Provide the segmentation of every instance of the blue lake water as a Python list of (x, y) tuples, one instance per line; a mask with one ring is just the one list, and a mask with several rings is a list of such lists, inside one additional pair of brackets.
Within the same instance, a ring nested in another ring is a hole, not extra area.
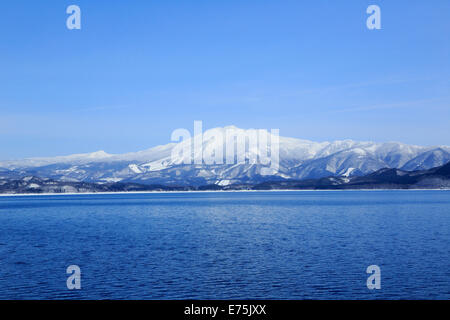
[[(300, 191), (293, 192), (177, 193), (0, 197), (0, 299), (450, 299), (450, 191)], [(66, 286), (66, 267), (77, 264), (81, 269), (81, 290), (68, 290)], [(381, 290), (369, 290), (366, 285), (368, 265), (378, 265), (381, 269)]]

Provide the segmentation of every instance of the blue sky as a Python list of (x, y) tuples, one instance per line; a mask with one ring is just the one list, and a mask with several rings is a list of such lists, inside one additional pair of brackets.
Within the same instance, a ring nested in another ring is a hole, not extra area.
[[(206, 128), (233, 124), (245, 128), (279, 128), (281, 135), (320, 141), (342, 139), (393, 141), (426, 145), (450, 144), (450, 0), (422, 1), (413, 0), (381, 1), (346, 0), (342, 1), (267, 1), (263, 0), (229, 1), (145, 1), (59, 0), (33, 1), (15, 0), (2, 2), (0, 12), (0, 159), (58, 155), (103, 150), (112, 153), (136, 151), (169, 142), (172, 131), (177, 128), (193, 129), (193, 120), (202, 120)], [(72, 4), (80, 6), (82, 13), (82, 30), (66, 29), (66, 7)], [(382, 30), (368, 30), (366, 9), (371, 3), (381, 6)]]

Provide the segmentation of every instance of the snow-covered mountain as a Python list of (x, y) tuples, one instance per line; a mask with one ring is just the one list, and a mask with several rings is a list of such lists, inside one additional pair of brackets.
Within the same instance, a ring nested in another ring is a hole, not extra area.
[[(255, 183), (267, 180), (304, 179), (332, 176), (350, 176), (367, 174), (383, 168), (396, 168), (406, 170), (423, 170), (442, 165), (450, 161), (450, 146), (427, 147), (408, 145), (396, 142), (379, 143), (371, 142), (359, 142), (350, 140), (329, 142), (317, 142), (285, 137), (276, 137), (267, 131), (251, 129), (246, 130), (231, 126), (227, 127), (211, 129), (202, 134), (180, 142), (159, 146), (139, 152), (123, 154), (109, 154), (103, 151), (91, 153), (49, 158), (37, 158), (0, 162), (0, 177), (34, 176), (64, 181), (103, 182), (134, 182), (148, 184), (183, 185), (203, 185), (210, 184), (227, 185), (237, 183)], [(249, 139), (262, 134), (270, 141), (278, 139), (279, 157), (277, 161), (277, 170), (267, 171), (269, 164), (258, 161), (262, 154), (273, 154), (268, 145), (261, 143), (252, 145)], [(228, 146), (227, 134), (231, 134), (237, 140), (248, 141), (246, 150), (233, 146), (233, 162), (228, 157)], [(212, 155), (214, 159), (224, 159), (211, 164), (207, 161), (197, 161), (206, 155)], [(179, 152), (192, 148), (189, 152)]]

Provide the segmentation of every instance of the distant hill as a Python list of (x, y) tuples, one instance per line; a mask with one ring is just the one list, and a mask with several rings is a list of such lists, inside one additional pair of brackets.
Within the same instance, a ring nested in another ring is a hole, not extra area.
[(450, 188), (450, 163), (427, 170), (407, 171), (396, 169), (385, 168), (364, 176), (342, 177), (331, 177), (298, 181), (270, 182), (261, 183), (252, 187), (252, 189), (260, 190), (283, 189), (423, 189), (433, 189)]
[(131, 192), (154, 191), (177, 191), (190, 190), (190, 188), (184, 187), (171, 187), (160, 185), (146, 185), (131, 183), (106, 183), (102, 184), (98, 183), (74, 182), (63, 182), (50, 179), (29, 176), (17, 180), (3, 179), (0, 178), (0, 194), (36, 194), (49, 193), (53, 194), (66, 193), (90, 193), (113, 192)]
[(214, 190), (221, 191), (244, 190), (334, 190), (357, 189), (450, 189), (450, 162), (444, 165), (427, 170), (409, 171), (385, 168), (364, 176), (356, 176), (350, 177), (334, 176), (318, 179), (275, 181), (252, 184), (237, 184), (220, 186), (215, 184), (196, 186), (172, 185), (151, 185), (132, 183), (103, 183), (69, 182), (57, 181), (52, 179), (29, 176), (18, 179), (8, 179), (0, 176), (0, 194), (29, 194), (52, 193), (125, 192), (166, 191), (189, 191)]

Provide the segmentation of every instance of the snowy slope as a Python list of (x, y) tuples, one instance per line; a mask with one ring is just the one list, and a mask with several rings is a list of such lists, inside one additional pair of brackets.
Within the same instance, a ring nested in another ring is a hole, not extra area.
[[(231, 126), (221, 128), (214, 128), (185, 141), (159, 146), (138, 152), (112, 155), (102, 151), (91, 153), (49, 158), (37, 158), (14, 161), (0, 161), (0, 174), (20, 176), (31, 175), (65, 181), (110, 182), (136, 182), (149, 184), (192, 185), (214, 184), (225, 185), (236, 183), (252, 183), (269, 180), (320, 178), (333, 175), (345, 177), (370, 173), (383, 168), (400, 168), (404, 170), (423, 170), (442, 165), (450, 160), (450, 148), (445, 146), (435, 147), (427, 147), (408, 145), (396, 142), (379, 143), (371, 142), (361, 142), (349, 140), (329, 142), (316, 142), (279, 136), (279, 170), (270, 176), (263, 175), (266, 166), (257, 161), (245, 160), (245, 156), (251, 159), (255, 159), (271, 150), (265, 145), (249, 145), (247, 150), (235, 150), (236, 154), (231, 164), (227, 159), (226, 134), (230, 134), (238, 139), (264, 134), (269, 141), (276, 138), (266, 131), (250, 129), (246, 130)], [(191, 163), (191, 159), (202, 159), (201, 149), (204, 155), (212, 155), (222, 159), (222, 163)], [(183, 151), (192, 146), (192, 154)]]

